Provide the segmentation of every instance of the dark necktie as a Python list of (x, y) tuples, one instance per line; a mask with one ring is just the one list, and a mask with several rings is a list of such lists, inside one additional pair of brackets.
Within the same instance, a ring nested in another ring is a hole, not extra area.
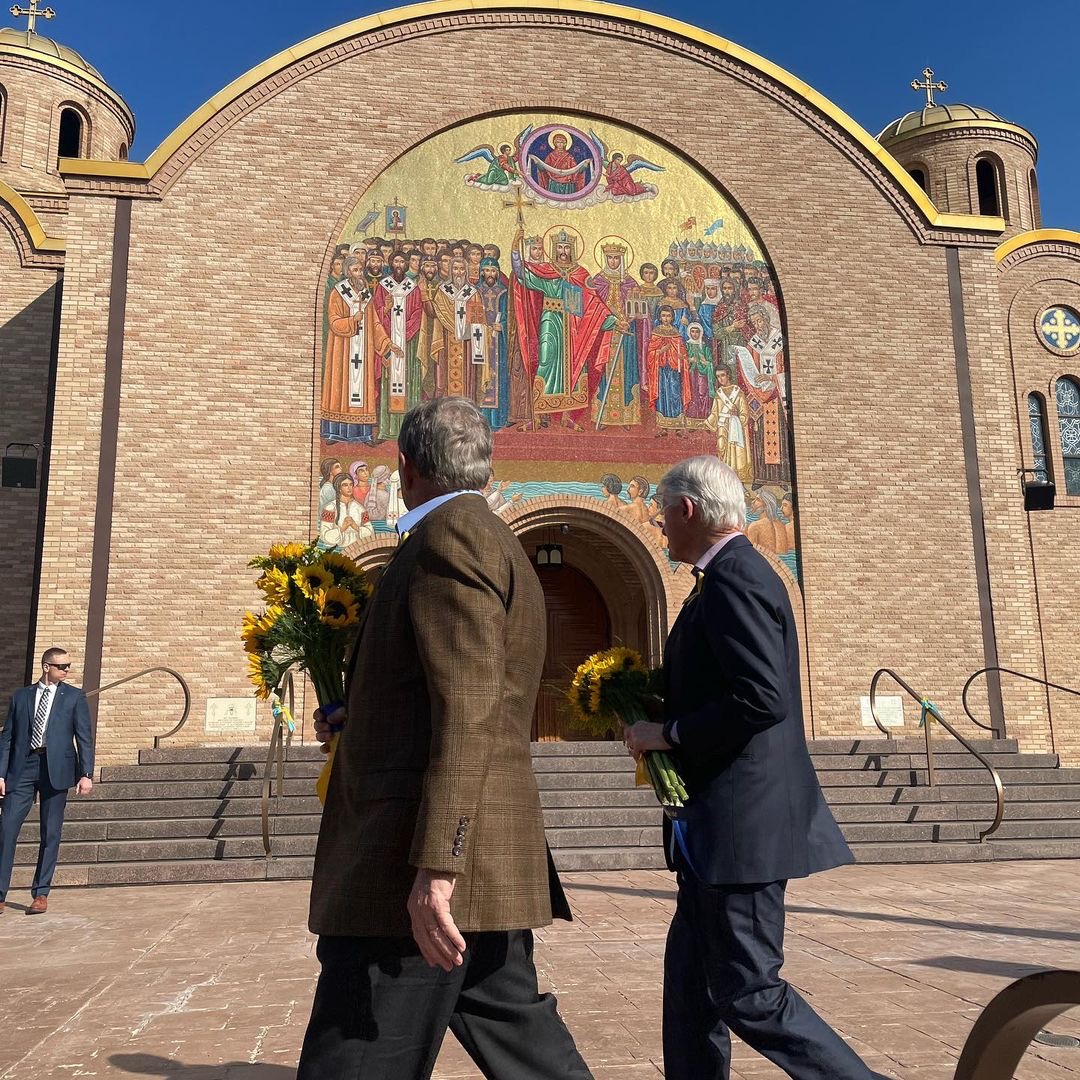
[(42, 748), (49, 707), (49, 703), (52, 690), (51, 686), (46, 686), (42, 690), (34, 719), (31, 738), (31, 750)]

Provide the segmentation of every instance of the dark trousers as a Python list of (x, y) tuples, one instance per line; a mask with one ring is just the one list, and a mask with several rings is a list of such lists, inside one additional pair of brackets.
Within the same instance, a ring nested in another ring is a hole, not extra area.
[(729, 1080), (731, 1064), (730, 1031), (797, 1080), (867, 1080), (878, 1077), (779, 974), (783, 963), (785, 881), (749, 886), (707, 886), (688, 874), (680, 874), (677, 907), (669, 932), (665, 960), (663, 1027), (665, 1077), (669, 1080)]
[(36, 871), (31, 890), (33, 896), (48, 895), (56, 866), (68, 790), (54, 788), (49, 779), (46, 756), (42, 754), (29, 754), (25, 762), (22, 771), (14, 785), (9, 784), (0, 817), (0, 901), (4, 899), (9, 888), (14, 863), (16, 842), (21, 828), (37, 794), (39, 798), (40, 842)]
[(296, 1080), (428, 1080), (448, 1026), (488, 1080), (591, 1080), (591, 1075), (558, 1013), (554, 997), (538, 992), (531, 931), (468, 933), (464, 964), (449, 973), (427, 965), (411, 938), (321, 937), (316, 951), (322, 966)]

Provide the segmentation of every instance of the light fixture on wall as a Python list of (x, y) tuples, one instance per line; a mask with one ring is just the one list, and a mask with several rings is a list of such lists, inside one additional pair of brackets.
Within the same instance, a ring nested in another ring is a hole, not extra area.
[[(14, 442), (7, 444), (2, 460), (2, 487), (37, 488), (38, 461), (39, 444)], [(12, 452), (18, 449), (18, 453)]]
[[(1056, 488), (1054, 483), (1048, 479), (1039, 479), (1039, 470), (1028, 468), (1017, 469), (1024, 498), (1024, 509), (1029, 512), (1034, 511), (1053, 510), (1055, 505)], [(1034, 475), (1035, 479), (1030, 481), (1023, 478), (1028, 474)]]

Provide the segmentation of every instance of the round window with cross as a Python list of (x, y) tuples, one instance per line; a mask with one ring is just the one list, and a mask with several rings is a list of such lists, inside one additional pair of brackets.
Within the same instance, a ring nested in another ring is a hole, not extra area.
[(1042, 310), (1036, 320), (1036, 331), (1043, 345), (1058, 356), (1072, 356), (1080, 354), (1080, 315), (1071, 308), (1059, 305), (1055, 305)]

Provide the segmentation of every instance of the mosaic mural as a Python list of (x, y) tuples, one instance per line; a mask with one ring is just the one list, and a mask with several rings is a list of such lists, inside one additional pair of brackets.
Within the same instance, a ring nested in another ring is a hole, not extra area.
[(356, 204), (335, 246), (323, 294), (319, 499), (322, 543), (346, 550), (392, 527), (403, 511), (396, 475), (396, 439), (404, 413), (418, 402), (449, 393), (468, 396), (483, 410), (495, 431), (496, 469), (486, 492), (494, 513), (540, 495), (575, 494), (597, 498), (639, 524), (662, 547), (654, 486), (670, 463), (695, 453), (716, 453), (736, 470), (746, 486), (751, 538), (796, 573), (786, 358), (780, 308), (770, 267), (739, 211), (698, 171), (658, 142), (610, 123), (552, 114), (526, 113), (480, 119), (435, 136), (395, 161)]

